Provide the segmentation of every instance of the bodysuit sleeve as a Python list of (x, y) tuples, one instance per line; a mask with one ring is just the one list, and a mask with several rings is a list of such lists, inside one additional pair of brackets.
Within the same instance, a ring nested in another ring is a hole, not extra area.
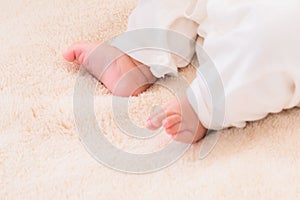
[[(300, 61), (299, 57), (300, 47), (300, 27), (287, 22), (300, 19), (300, 5), (299, 1), (290, 0), (277, 2), (271, 1), (252, 1), (246, 5), (244, 1), (225, 1), (210, 0), (207, 9), (207, 18), (200, 28), (206, 35), (203, 46), (211, 61), (203, 63), (197, 70), (197, 77), (191, 85), (187, 93), (190, 101), (194, 109), (197, 113), (203, 125), (207, 128), (216, 130), (228, 127), (244, 127), (247, 121), (253, 121), (263, 118), (270, 113), (278, 113), (284, 109), (288, 109), (299, 105), (300, 101)], [(200, 50), (197, 50), (198, 57), (202, 56)]]
[[(113, 45), (132, 57), (150, 67), (150, 69), (154, 76), (160, 78), (167, 74), (173, 75), (177, 75), (177, 68), (187, 66), (195, 54), (195, 47), (194, 43), (197, 37), (197, 31), (198, 23), (188, 17), (189, 8), (197, 1), (191, 0), (141, 0), (130, 16), (128, 21), (127, 36), (125, 36), (123, 40), (113, 41), (112, 44)], [(166, 31), (173, 31), (177, 33), (177, 36), (172, 36)], [(178, 46), (180, 47), (179, 52), (172, 52), (172, 49), (177, 48), (178, 51)], [(160, 45), (164, 45), (161, 48)]]
[[(149, 66), (153, 74), (157, 77), (162, 77), (166, 74), (177, 75), (177, 68), (186, 66), (191, 60), (196, 52), (200, 65), (197, 70), (197, 77), (188, 88), (187, 95), (189, 100), (203, 125), (207, 128), (216, 130), (228, 127), (244, 127), (247, 121), (259, 120), (270, 113), (276, 113), (295, 106), (300, 103), (300, 61), (299, 57), (300, 47), (300, 27), (291, 22), (300, 20), (300, 2), (295, 0), (278, 1), (268, 0), (241, 0), (237, 1), (227, 0), (220, 1), (216, 0), (141, 0), (129, 18), (128, 27), (128, 32), (133, 32), (133, 36), (114, 43), (114, 45), (137, 60)], [(194, 43), (188, 41), (179, 43), (179, 41), (164, 33), (156, 35), (146, 31), (147, 34), (134, 34), (138, 30), (153, 29), (172, 30), (194, 41), (204, 38), (204, 42)], [(151, 48), (152, 44), (164, 44), (166, 48), (179, 46), (185, 59), (168, 51)], [(207, 53), (207, 57), (202, 60), (201, 48)], [(127, 47), (133, 45), (139, 51), (132, 51)]]

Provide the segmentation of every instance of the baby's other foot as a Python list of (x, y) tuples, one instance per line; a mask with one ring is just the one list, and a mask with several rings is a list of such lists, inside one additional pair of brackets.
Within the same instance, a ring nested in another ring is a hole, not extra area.
[(66, 50), (62, 54), (65, 60), (66, 60), (69, 62), (76, 62), (80, 65), (84, 63), (85, 60), (92, 51), (94, 49), (98, 46), (97, 45), (96, 43), (89, 43), (81, 42), (77, 42), (72, 45)]
[(108, 44), (104, 43), (100, 45), (95, 43), (88, 43), (80, 42), (72, 45), (63, 53), (63, 57), (70, 62), (76, 62), (79, 64), (84, 66), (90, 74), (91, 74), (107, 87), (114, 95), (121, 96), (136, 96), (144, 91), (156, 81), (156, 77), (152, 74), (148, 66), (141, 63), (127, 55), (115, 47)]
[(185, 96), (184, 98), (180, 99), (180, 102), (175, 99), (166, 104), (163, 108), (163, 111), (156, 113), (149, 117), (146, 123), (146, 127), (151, 130), (155, 130), (163, 126), (167, 134), (171, 135), (176, 140), (182, 142), (189, 143), (193, 143), (197, 142), (205, 136), (207, 130), (201, 123), (189, 102)]

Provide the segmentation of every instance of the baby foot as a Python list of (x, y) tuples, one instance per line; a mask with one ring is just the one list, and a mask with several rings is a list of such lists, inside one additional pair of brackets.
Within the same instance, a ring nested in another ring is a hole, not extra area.
[(163, 126), (167, 134), (171, 135), (176, 140), (181, 142), (190, 143), (194, 143), (198, 141), (204, 137), (207, 131), (207, 130), (201, 123), (189, 102), (185, 96), (178, 102), (176, 98), (170, 102), (163, 107), (163, 111), (156, 113), (149, 117), (146, 123), (146, 127), (151, 130), (155, 130)]
[(62, 55), (63, 55), (64, 59), (68, 61), (69, 62), (76, 62), (80, 65), (82, 65), (83, 64), (85, 60), (92, 51), (94, 49), (99, 45), (95, 43), (91, 43), (77, 42), (79, 43), (75, 43), (71, 46), (65, 51), (64, 51)]
[(74, 44), (70, 47), (63, 53), (63, 57), (70, 62), (76, 62), (79, 64), (84, 66), (90, 73), (107, 87), (114, 95), (121, 96), (135, 96), (146, 90), (150, 86), (156, 81), (156, 79), (151, 72), (148, 66), (145, 65), (132, 58), (113, 46), (106, 44), (101, 44), (101, 48), (97, 48), (100, 44), (92, 43), (85, 43), (81, 42)]

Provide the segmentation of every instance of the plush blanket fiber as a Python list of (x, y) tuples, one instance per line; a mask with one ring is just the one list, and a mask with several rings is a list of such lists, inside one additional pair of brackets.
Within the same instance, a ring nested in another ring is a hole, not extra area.
[[(81, 144), (74, 120), (73, 107), (73, 91), (78, 72), (78, 66), (64, 62), (61, 56), (62, 51), (75, 41), (104, 41), (125, 31), (128, 16), (136, 4), (136, 0), (113, 1), (109, 0), (41, 0), (37, 1), (21, 0), (0, 0), (0, 27), (0, 175), (0, 199), (169, 199), (300, 199), (300, 109), (294, 109), (271, 115), (259, 122), (249, 123), (245, 129), (230, 129), (222, 131), (220, 139), (213, 151), (203, 160), (198, 160), (201, 143), (194, 145), (176, 162), (171, 166), (154, 173), (139, 175), (131, 175), (115, 171), (100, 164), (94, 160)], [(95, 92), (95, 112), (104, 133), (115, 146), (128, 151), (148, 152), (162, 146), (168, 136), (164, 135), (149, 141), (137, 141), (124, 135), (114, 123), (111, 105), (111, 94), (100, 84)], [(155, 85), (140, 96), (130, 99), (130, 115), (133, 122), (142, 125), (152, 105), (167, 102), (170, 98), (170, 94), (166, 93), (162, 87)], [(187, 68), (179, 72), (191, 80), (194, 75), (192, 68)], [(88, 74), (86, 79), (93, 79)]]

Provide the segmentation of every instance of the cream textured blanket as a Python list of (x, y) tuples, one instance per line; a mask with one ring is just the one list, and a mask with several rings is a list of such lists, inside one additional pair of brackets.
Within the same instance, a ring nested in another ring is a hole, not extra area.
[[(169, 167), (155, 173), (140, 175), (131, 175), (118, 172), (103, 166), (94, 160), (81, 145), (74, 120), (73, 109), (73, 91), (78, 72), (78, 66), (66, 63), (61, 56), (61, 52), (73, 42), (81, 40), (92, 41), (104, 41), (124, 31), (126, 27), (127, 17), (136, 4), (136, 0), (113, 1), (109, 0), (42, 0), (36, 1), (22, 0), (18, 1), (0, 0), (0, 27), (0, 180), (0, 199), (163, 199), (300, 199), (300, 109), (294, 109), (270, 116), (262, 121), (251, 123), (244, 129), (231, 129), (222, 131), (220, 140), (209, 156), (203, 160), (198, 159), (201, 142), (191, 147), (182, 158)], [(139, 142), (124, 136), (113, 122), (110, 100), (111, 96), (105, 88), (99, 85), (95, 95), (95, 112), (104, 133), (113, 144), (128, 151), (147, 152), (162, 146), (165, 136), (149, 141)], [(149, 110), (153, 104), (167, 102), (171, 96), (162, 88), (156, 85), (140, 96), (130, 99), (130, 117), (135, 123), (142, 125)], [(190, 68), (185, 68), (180, 74), (192, 79), (194, 71)], [(87, 75), (87, 80), (92, 78)]]

